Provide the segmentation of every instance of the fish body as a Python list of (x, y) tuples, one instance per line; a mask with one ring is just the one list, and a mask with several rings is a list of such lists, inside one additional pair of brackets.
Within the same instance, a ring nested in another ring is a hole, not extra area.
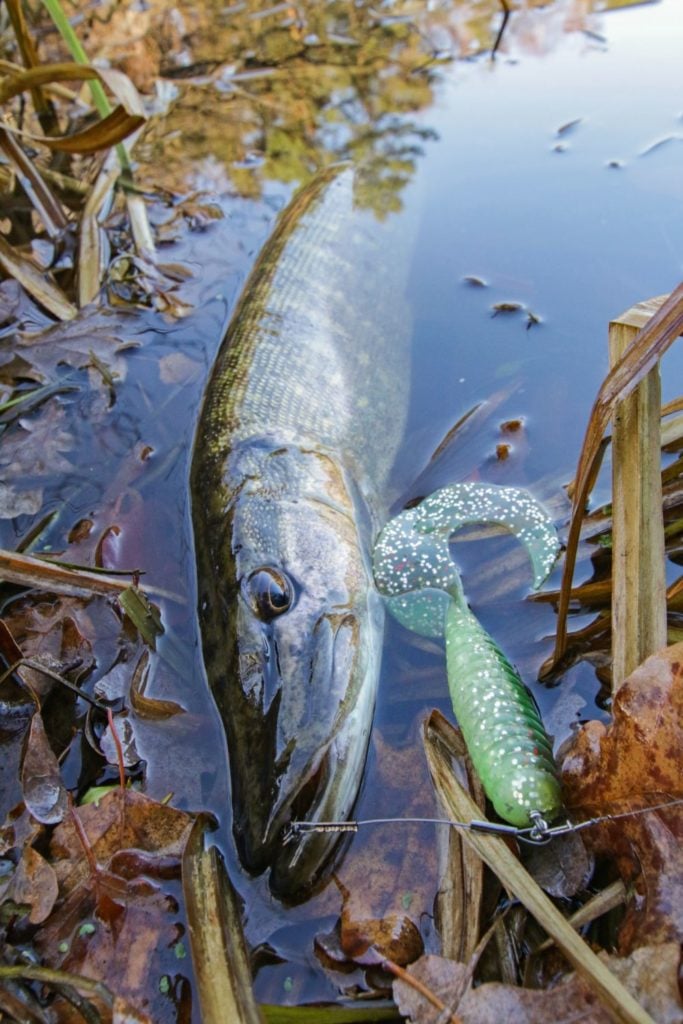
[(231, 770), (234, 836), (242, 862), (254, 874), (270, 868), (270, 889), (286, 898), (308, 890), (329, 858), (338, 836), (313, 833), (287, 845), (282, 841), (290, 819), (341, 820), (350, 814), (361, 781), (373, 715), (381, 655), (384, 611), (373, 583), (370, 551), (384, 517), (387, 480), (404, 427), (410, 318), (404, 294), (408, 268), (397, 259), (405, 244), (400, 217), (381, 222), (354, 204), (354, 171), (333, 167), (298, 193), (282, 214), (249, 279), (221, 347), (206, 392), (195, 440), (191, 479), (200, 620), (205, 667), (226, 730)]

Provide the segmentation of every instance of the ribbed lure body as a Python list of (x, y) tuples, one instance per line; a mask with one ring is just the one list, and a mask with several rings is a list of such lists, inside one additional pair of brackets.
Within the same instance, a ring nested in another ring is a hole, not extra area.
[(464, 602), (450, 601), (446, 611), (445, 632), (448, 682), (453, 708), (471, 757), (487, 794), (501, 818), (520, 827), (530, 824), (530, 813), (536, 810), (551, 821), (560, 810), (561, 802), (551, 743), (543, 727), (535, 702), (516, 671)]
[(549, 740), (532, 697), (513, 666), (469, 610), (449, 548), (449, 537), (463, 525), (486, 522), (498, 523), (510, 529), (526, 547), (532, 562), (535, 586), (539, 586), (551, 568), (560, 547), (551, 521), (541, 506), (524, 490), (477, 484), (461, 484), (442, 488), (415, 508), (397, 515), (383, 530), (374, 551), (374, 578), (393, 615), (409, 628), (426, 636), (445, 636), (448, 680), (454, 711), (465, 738), (472, 761), (499, 816), (520, 828), (531, 823), (530, 813), (537, 811), (552, 821), (561, 808), (560, 790)]

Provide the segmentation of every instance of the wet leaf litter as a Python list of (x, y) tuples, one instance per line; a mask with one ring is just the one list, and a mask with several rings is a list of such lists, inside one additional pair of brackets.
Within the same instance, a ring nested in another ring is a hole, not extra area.
[[(159, 650), (149, 654), (151, 668), (147, 670), (144, 662), (145, 640), (140, 640), (134, 621), (130, 616), (124, 616), (119, 607), (110, 597), (94, 603), (84, 602), (82, 611), (77, 613), (75, 605), (70, 607), (65, 603), (53, 605), (54, 619), (49, 629), (38, 629), (39, 622), (33, 622), (32, 631), (27, 626), (22, 633), (17, 629), (17, 636), (21, 649), (20, 653), (39, 655), (43, 658), (43, 667), (55, 674), (71, 680), (80, 681), (89, 686), (93, 676), (93, 655), (86, 650), (88, 643), (94, 651), (97, 664), (96, 674), (109, 677), (113, 690), (118, 690), (118, 700), (121, 692), (126, 693), (126, 680), (131, 679), (141, 681), (146, 676), (150, 678), (152, 692), (163, 693), (168, 682), (173, 679), (172, 671), (168, 668), (169, 660), (173, 656), (168, 648), (169, 644), (169, 633), (162, 634), (159, 638)], [(68, 550), (62, 539), (67, 531), (58, 526), (53, 536), (57, 542), (59, 556), (64, 556), (69, 560), (92, 568), (93, 563), (105, 569), (122, 567), (132, 569), (140, 568), (145, 569), (149, 563), (150, 552), (135, 542), (135, 537), (140, 533), (141, 511), (152, 494), (154, 474), (163, 479), (164, 474), (163, 457), (164, 449), (156, 436), (152, 439), (149, 433), (141, 441), (134, 453), (128, 448), (121, 457), (121, 449), (105, 464), (107, 468), (124, 463), (121, 474), (111, 475), (108, 485), (100, 488), (96, 501), (90, 500), (82, 503), (79, 507), (79, 515), (84, 512), (82, 519), (88, 519), (92, 525), (84, 530), (78, 537), (74, 535)], [(406, 885), (402, 884), (399, 898), (393, 900), (393, 910), (391, 894), (383, 903), (379, 896), (372, 901), (374, 905), (371, 912), (367, 913), (363, 905), (362, 887), (363, 883), (363, 871), (359, 870), (354, 878), (352, 870), (352, 859), (350, 856), (345, 863), (349, 865), (348, 869), (352, 875), (344, 881), (349, 896), (344, 896), (340, 889), (340, 904), (343, 908), (343, 913), (337, 914), (343, 927), (343, 939), (344, 957), (350, 957), (355, 973), (346, 973), (346, 981), (340, 977), (343, 972), (333, 973), (335, 991), (343, 991), (348, 999), (372, 990), (384, 992), (388, 992), (387, 972), (377, 971), (377, 966), (369, 963), (373, 958), (371, 947), (379, 942), (380, 935), (387, 937), (388, 945), (383, 951), (383, 956), (390, 956), (391, 952), (399, 948), (399, 959), (406, 959), (400, 952), (401, 947), (408, 951), (410, 956), (417, 950), (417, 946), (411, 946), (410, 942), (391, 945), (395, 940), (391, 937), (394, 932), (393, 925), (400, 926), (404, 917), (409, 916), (416, 921), (416, 928), (424, 927), (425, 917), (415, 913), (421, 899), (429, 914), (429, 897), (417, 893), (416, 887), (408, 882), (411, 870), (408, 864), (404, 862)], [(31, 740), (29, 746), (38, 764), (36, 778), (40, 778), (41, 771), (49, 783), (43, 790), (43, 795), (50, 795), (55, 777), (54, 755), (50, 764), (41, 734), (40, 724), (43, 710), (45, 719), (48, 724), (42, 731), (43, 738), (46, 731), (50, 741), (55, 747), (61, 758), (61, 773), (67, 777), (69, 791), (86, 795), (82, 781), (89, 775), (97, 777), (98, 771), (81, 767), (87, 764), (90, 753), (78, 749), (81, 745), (69, 737), (69, 713), (63, 714), (57, 706), (59, 702), (56, 695), (61, 690), (58, 681), (41, 673), (35, 668), (19, 667), (16, 672), (28, 676), (30, 688), (20, 685), (17, 680), (11, 680), (9, 703), (15, 710), (16, 714), (13, 720), (17, 726), (29, 719), (33, 724), (29, 728), (27, 735), (35, 733), (36, 739)], [(101, 353), (98, 348), (93, 348), (93, 353), (97, 353), (95, 358), (89, 358), (89, 350), (85, 349), (88, 329), (86, 329), (82, 342), (75, 343), (74, 366), (81, 389), (85, 391), (84, 385), (87, 377), (87, 386), (96, 388), (96, 397), (89, 401), (89, 405), (80, 407), (81, 411), (89, 414), (93, 412), (103, 417), (102, 424), (106, 422), (107, 411), (111, 406), (112, 398), (120, 404), (124, 401), (123, 394), (131, 377), (116, 376), (122, 372), (129, 373), (131, 360), (138, 369), (140, 364), (136, 363), (137, 349), (129, 348), (120, 353), (121, 358), (112, 369), (111, 363), (113, 354), (111, 346)], [(159, 1014), (172, 1012), (171, 1007), (181, 1008), (187, 1006), (188, 995), (183, 980), (187, 958), (182, 956), (183, 938), (173, 944), (175, 969), (165, 963), (157, 971), (155, 965), (152, 974), (152, 983), (158, 990), (160, 998), (157, 1006)], [(19, 849), (34, 851), (26, 854), (26, 860), (20, 857), (21, 872), (17, 877), (16, 896), (24, 898), (34, 879), (37, 887), (41, 893), (37, 909), (31, 909), (28, 914), (34, 918), (42, 915), (50, 905), (54, 890), (54, 880), (49, 882), (49, 871), (36, 859), (37, 853), (31, 842), (27, 842), (22, 846), (21, 842), (12, 849), (10, 860), (19, 856)], [(270, 20), (263, 38), (268, 38), (268, 43), (260, 53), (261, 59), (267, 60), (269, 47), (284, 45), (285, 52), (293, 54), (292, 59), (296, 60), (301, 51), (301, 47), (317, 45), (310, 41), (306, 42), (306, 38), (295, 18), (291, 22), (287, 20), (290, 16), (286, 11), (283, 16), (279, 14), (269, 15)], [(15, 506), (12, 520), (16, 520), (19, 514), (31, 517), (35, 520), (42, 518), (46, 502), (49, 507), (59, 503), (54, 500), (55, 487), (50, 481), (49, 473), (35, 480), (35, 486), (22, 490), (26, 485), (22, 474), (18, 473), (13, 485), (18, 488), (19, 499), (24, 501), (23, 512), (16, 511), (23, 506)], [(43, 438), (48, 445), (53, 441), (51, 422), (58, 426), (54, 433), (55, 449), (55, 460), (61, 460), (62, 471), (65, 475), (69, 474), (69, 467), (77, 468), (74, 476), (78, 476), (78, 451), (83, 437), (78, 431), (72, 432), (67, 446), (56, 421), (46, 417), (41, 429), (44, 429)], [(149, 303), (149, 290), (145, 281), (141, 281), (140, 288), (136, 287), (135, 281), (131, 281), (117, 272), (113, 277), (113, 282), (110, 293), (125, 302), (132, 300)], [(107, 760), (111, 767), (98, 772), (104, 783), (104, 788), (111, 786), (116, 787), (118, 783), (117, 777), (119, 773), (119, 755), (116, 741), (112, 737), (107, 748)], [(98, 720), (96, 715), (90, 713), (90, 720), (83, 730), (88, 734), (87, 745), (90, 750), (94, 749), (92, 744), (106, 746), (106, 742), (102, 739), (108, 731), (102, 720)], [(183, 612), (181, 603), (168, 602), (168, 598), (160, 598), (150, 594), (152, 602), (162, 602), (162, 622), (167, 628), (169, 620), (177, 622), (182, 620)], [(653, 955), (649, 961), (644, 954), (639, 958), (635, 956), (632, 968), (621, 965), (626, 974), (631, 972), (633, 979), (639, 975), (641, 980), (636, 986), (640, 985), (640, 991), (644, 988), (642, 980), (652, 969)], [(526, 297), (527, 293), (514, 287), (504, 284), (500, 288), (493, 275), (487, 274), (496, 288), (502, 304), (508, 301), (504, 296), (524, 294), (525, 298), (519, 302), (526, 309), (528, 303), (536, 308), (536, 303)], [(667, 976), (666, 971), (672, 962), (668, 957), (667, 948), (661, 945), (661, 970), (657, 976), (663, 980), (663, 989), (659, 983), (650, 985), (650, 991), (657, 990), (660, 995), (667, 992), (666, 982)], [(63, 809), (58, 798), (55, 804), (41, 797), (40, 803), (34, 799), (34, 806), (43, 816), (62, 815)], [(469, 466), (465, 472), (472, 473), (472, 466), (479, 467), (478, 472), (487, 473), (490, 468), (483, 459), (475, 441), (470, 450)], [(479, 34), (483, 42), (483, 46), (490, 45), (491, 35), (491, 18), (487, 17), (470, 29), (470, 33)], [(145, 752), (143, 743), (141, 752), (123, 760), (131, 760), (137, 755), (137, 762), (133, 761), (129, 770), (133, 778), (143, 778), (145, 771)], [(378, 760), (381, 756), (387, 765), (387, 772), (391, 774), (392, 753), (394, 749), (395, 737), (391, 729), (387, 729), (387, 750), (377, 753)], [(353, 28), (347, 27), (344, 32), (339, 31), (330, 43), (325, 37), (325, 45), (348, 47), (348, 40), (353, 38)], [(507, 461), (506, 471), (519, 472), (524, 470), (524, 456), (522, 452), (512, 452)], [(140, 911), (144, 910), (146, 905), (149, 909), (148, 920), (163, 933), (164, 925), (161, 915), (156, 916), (152, 905), (154, 901), (151, 896), (147, 904), (141, 899)], [(163, 369), (164, 381), (170, 388), (192, 378), (191, 367), (187, 368), (188, 374), (180, 380), (175, 369), (169, 374), (167, 369)], [(112, 340), (130, 336), (133, 345), (140, 336), (135, 329), (128, 331), (125, 326), (121, 328), (117, 323), (116, 328), (111, 333)], [(84, 919), (79, 927), (83, 934), (77, 936), (79, 942), (94, 941), (89, 938), (94, 933), (89, 930), (98, 926), (92, 920)], [(419, 746), (419, 738), (413, 737), (417, 751), (412, 754), (406, 750), (407, 769), (404, 774), (409, 778), (411, 774), (409, 765), (423, 756)], [(282, 1001), (288, 1001), (302, 991), (298, 979), (292, 982), (289, 987), (282, 990)], [(171, 584), (171, 577), (163, 574), (151, 582), (163, 589), (177, 592), (180, 588)], [(237, 100), (240, 104), (244, 104), (241, 109), (248, 109), (244, 95), (240, 95), (238, 89), (245, 88), (244, 83), (234, 82), (230, 91), (233, 95), (230, 102)], [(23, 432), (27, 429), (17, 417), (12, 428), (20, 438), (24, 439), (17, 447), (22, 450), (30, 450), (30, 444), (24, 449), (25, 438)], [(187, 703), (185, 699), (186, 693), (181, 689), (171, 687), (170, 693), (176, 697), (175, 701), (169, 702), (181, 707)], [(153, 68), (155, 57), (148, 52), (137, 56), (143, 68)], [(654, 1000), (647, 1007), (655, 1018), (665, 1012), (665, 1002), (656, 1004)], [(368, 864), (376, 863), (376, 858), (385, 846), (386, 842), (381, 839), (376, 840), (375, 855), (368, 854)], [(70, 400), (68, 392), (57, 396), (57, 408), (69, 410)], [(26, 423), (33, 422), (31, 417), (36, 416), (36, 422), (40, 423), (40, 411), (43, 406), (39, 405), (36, 412), (21, 413), (23, 419)], [(518, 331), (525, 322), (521, 310), (517, 310), (518, 319), (510, 315), (511, 326), (516, 326)], [(119, 883), (112, 883), (114, 887), (114, 895), (119, 906), (125, 906), (126, 902), (120, 891)], [(260, 109), (265, 109), (267, 105), (278, 98), (265, 89), (260, 99), (265, 100)], [(25, 388), (21, 374), (13, 374), (9, 383), (15, 382), (22, 394)], [(57, 356), (50, 381), (58, 380), (63, 371), (59, 369), (59, 357)], [(419, 839), (413, 846), (413, 859), (419, 864), (421, 847)], [(30, 312), (30, 316), (38, 320), (45, 319), (45, 314), (35, 306)], [(252, 172), (246, 159), (240, 171), (244, 179), (248, 179)], [(139, 869), (146, 878), (158, 869), (151, 867), (148, 863)], [(60, 633), (59, 624), (61, 615), (72, 619), (72, 625), (67, 625)], [(154, 621), (153, 613), (148, 614), (144, 609), (138, 623), (142, 625), (146, 621)], [(390, 886), (393, 869), (390, 861), (384, 873)], [(106, 868), (111, 867), (108, 850), (100, 854)], [(277, 160), (277, 145), (273, 145), (267, 159)], [(296, 166), (296, 155), (289, 150), (288, 154), (289, 166)], [(102, 904), (97, 904), (99, 920), (106, 922), (107, 916), (101, 909)], [(141, 392), (141, 401), (150, 401), (151, 392), (145, 392), (144, 387)], [(130, 870), (123, 856), (121, 871), (125, 877)], [(32, 693), (40, 694), (41, 712), (36, 712), (36, 700)], [(25, 609), (17, 607), (15, 623), (25, 614)], [(40, 614), (49, 622), (51, 613), (44, 607)], [(510, 999), (510, 1006), (516, 997), (507, 991), (500, 997)], [(125, 738), (122, 728), (118, 739), (122, 747), (126, 747)], [(459, 1008), (460, 1012), (468, 1015), (474, 1012), (465, 1005)], [(407, 808), (401, 808), (400, 791), (396, 792), (397, 811)], [(137, 582), (144, 591), (147, 580), (143, 575)], [(497, 5), (495, 11), (490, 12), (497, 26), (499, 14)], [(164, 527), (163, 508), (161, 511), (159, 531), (163, 533)], [(489, 990), (486, 998), (495, 1006), (494, 994)], [(45, 538), (38, 535), (37, 551), (42, 551), (41, 545)], [(59, 1012), (67, 1012), (65, 1000), (60, 995), (60, 1006), (65, 1008)], [(137, 710), (151, 711), (146, 706), (143, 699)], [(451, 991), (446, 1000), (446, 1005), (456, 1000)], [(427, 945), (435, 942), (426, 928)], [(106, 1016), (107, 1005), (106, 1000), (101, 1003), (102, 1014)], [(578, 128), (575, 141), (572, 139), (574, 153), (578, 147)], [(165, 304), (162, 296), (160, 308), (172, 308), (170, 303)], [(530, 426), (531, 441), (533, 445), (534, 426), (532, 422)], [(42, 826), (48, 830), (54, 828), (54, 824), (47, 823)], [(676, 1003), (669, 1003), (669, 1012), (674, 1012)], [(23, 773), (28, 783), (28, 775), (34, 775), (34, 768), (28, 773)], [(494, 321), (504, 321), (509, 319), (505, 316), (499, 316)], [(44, 843), (42, 839), (37, 845), (44, 853)], [(66, 984), (66, 975), (73, 973), (65, 970), (62, 984)], [(158, 709), (162, 720), (165, 712), (163, 706)], [(87, 478), (80, 481), (81, 486), (88, 487)], [(36, 550), (34, 542), (31, 540), (28, 550)], [(112, 874), (117, 875), (118, 865), (113, 865)], [(483, 317), (488, 316), (485, 304), (482, 308)], [(449, 458), (454, 458), (452, 449), (445, 454)], [(72, 516), (67, 526), (71, 527), (76, 516)], [(432, 53), (429, 58), (436, 61), (439, 56)], [(167, 442), (171, 442), (173, 431), (169, 431)], [(331, 903), (329, 916), (336, 914)], [(509, 27), (514, 28), (515, 20), (513, 15)], [(66, 352), (69, 344), (65, 339), (63, 347)], [(169, 361), (167, 365), (177, 367), (177, 360), (173, 363)], [(37, 640), (38, 636), (52, 638), (48, 640)], [(15, 763), (20, 759), (22, 751), (18, 751)], [(69, 940), (59, 938), (59, 946)], [(149, 447), (153, 448), (152, 453), (143, 454)], [(106, 936), (106, 927), (100, 937), (104, 940)], [(201, 365), (201, 361), (190, 360), (195, 365)], [(15, 651), (10, 663), (17, 661)], [(158, 13), (155, 8), (149, 17), (153, 17)], [(48, 597), (45, 605), (52, 603), (53, 599)], [(182, 719), (183, 715), (174, 715), (175, 720)], [(60, 347), (55, 345), (53, 352), (58, 353)], [(166, 355), (175, 357), (177, 353), (167, 352)], [(193, 802), (191, 806), (200, 807), (201, 803)], [(652, 153), (651, 159), (657, 158), (657, 151)], [(494, 389), (490, 389), (485, 397), (492, 395)], [(3, 546), (11, 548), (13, 543), (8, 542)], [(262, 81), (267, 82), (269, 75), (265, 74)], [(207, 220), (202, 221), (202, 227), (206, 229)], [(540, 302), (538, 307), (546, 311), (546, 303), (541, 307)], [(523, 403), (518, 403), (518, 410), (524, 408)], [(168, 795), (160, 790), (157, 795), (162, 796)], [(399, 845), (405, 844), (405, 840), (398, 839)], [(139, 1000), (139, 995), (134, 993), (134, 1001)], [(69, 751), (65, 759), (63, 755), (64, 749)], [(299, 918), (303, 920), (303, 912), (299, 910)], [(382, 925), (383, 920), (389, 923), (387, 928)], [(415, 1014), (419, 1015), (423, 1010), (415, 1009)], [(182, 308), (179, 303), (173, 314)], [(435, 488), (425, 488), (424, 494)], [(54, 557), (53, 552), (48, 551), (48, 557)], [(112, 796), (118, 791), (115, 787), (111, 792)], [(127, 841), (126, 833), (122, 831), (122, 837)], [(277, 992), (276, 986), (272, 986), (271, 992)], [(358, 1013), (368, 1012), (359, 1007)], [(137, 268), (144, 272), (144, 268), (139, 264)], [(8, 503), (6, 511), (13, 511)], [(30, 998), (24, 991), (22, 998)], [(68, 500), (73, 500), (73, 489)], [(296, 978), (296, 971), (291, 968), (291, 972)], [(91, 962), (85, 956), (83, 963)], [(141, 884), (140, 889), (142, 897), (144, 888)], [(578, 995), (577, 1006), (582, 1004)], [(256, 67), (257, 73), (265, 69)], [(69, 697), (72, 702), (80, 698)], [(37, 792), (37, 797), (41, 796), (40, 787)], [(662, 147), (661, 154), (665, 153), (666, 147)], [(231, 68), (230, 77), (236, 72)], [(509, 404), (506, 408), (506, 416), (510, 408)], [(103, 445), (102, 451), (106, 451), (107, 445)], [(87, 644), (83, 644), (83, 638), (87, 638)], [(486, 976), (482, 965), (482, 977)], [(401, 931), (399, 926), (397, 933), (400, 937)], [(178, 1014), (183, 1013), (182, 1009), (177, 1009)], [(136, 581), (134, 576), (127, 579), (133, 579), (134, 585)], [(278, 145), (283, 142), (280, 135)], [(97, 340), (96, 331), (92, 339)], [(489, 441), (489, 452), (493, 448)], [(74, 382), (67, 382), (67, 388)], [(33, 646), (34, 642), (38, 645), (36, 650)], [(117, 676), (119, 684), (114, 685)], [(160, 699), (159, 704), (164, 705), (164, 701)], [(619, 964), (613, 970), (619, 971)], [(514, 477), (508, 482), (515, 483)], [(56, 546), (48, 542), (50, 548)], [(600, 827), (610, 827), (608, 823)], [(472, 264), (480, 265), (478, 260)], [(68, 372), (68, 367), (64, 367), (64, 371)], [(620, 828), (615, 822), (614, 828)], [(354, 957), (361, 963), (355, 963)], [(10, 395), (17, 395), (14, 390)], [(445, 481), (438, 481), (438, 486)], [(17, 774), (17, 781), (22, 777)], [(395, 831), (401, 826), (394, 826)], [(23, 880), (29, 879), (28, 885)], [(238, 74), (240, 65), (236, 67)], [(79, 348), (83, 348), (79, 356)], [(98, 366), (98, 358), (102, 365)], [(18, 406), (17, 413), (22, 409)], [(458, 417), (454, 416), (451, 423)], [(590, 833), (588, 829), (583, 834)], [(320, 929), (317, 934), (323, 934)], [(62, 284), (66, 285), (63, 277)], [(102, 765), (101, 759), (97, 764)], [(650, 797), (649, 791), (645, 796)], [(423, 848), (428, 844), (422, 843)], [(93, 953), (97, 953), (96, 946)], [(160, 369), (159, 376), (163, 375)], [(40, 718), (35, 717), (40, 713)], [(36, 637), (35, 641), (30, 637)]]

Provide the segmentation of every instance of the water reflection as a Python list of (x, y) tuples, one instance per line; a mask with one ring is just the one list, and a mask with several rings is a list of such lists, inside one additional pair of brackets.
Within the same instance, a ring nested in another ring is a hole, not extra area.
[[(300, 183), (321, 167), (340, 158), (363, 162), (368, 170), (358, 202), (380, 215), (401, 208), (401, 192), (411, 176), (425, 144), (435, 133), (418, 115), (432, 105), (446, 65), (457, 59), (488, 58), (501, 27), (504, 9), (501, 0), (395, 0), (391, 3), (303, 0), (295, 4), (248, 0), (224, 9), (214, 1), (196, 9), (178, 8), (191, 28), (191, 49), (183, 51), (183, 65), (161, 66), (161, 73), (180, 88), (169, 116), (151, 127), (143, 153), (167, 186), (183, 189), (189, 176), (194, 186), (236, 191), (246, 197), (260, 197), (265, 181)], [(500, 61), (524, 53), (545, 54), (567, 33), (578, 33), (587, 46), (600, 45), (601, 14), (593, 14), (594, 0), (527, 0), (513, 7), (497, 54)], [(174, 167), (175, 143), (182, 137), (182, 165)], [(609, 7), (630, 6), (629, 0), (610, 0)]]

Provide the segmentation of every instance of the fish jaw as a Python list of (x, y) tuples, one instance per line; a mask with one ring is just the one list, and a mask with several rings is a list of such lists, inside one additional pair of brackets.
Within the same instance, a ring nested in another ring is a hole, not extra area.
[[(270, 868), (270, 889), (281, 898), (291, 900), (304, 897), (324, 872), (340, 836), (314, 833), (283, 843), (291, 819), (319, 820), (344, 819), (350, 814), (360, 786), (372, 722), (380, 665), (384, 614), (382, 602), (375, 589), (370, 565), (371, 517), (343, 468), (326, 452), (268, 444), (231, 463), (229, 496), (221, 502), (222, 529), (216, 520), (204, 536), (214, 538), (209, 550), (203, 541), (204, 565), (200, 557), (200, 611), (206, 670), (226, 729), (231, 772), (234, 836), (242, 864), (254, 874)], [(253, 584), (266, 571), (289, 582), (292, 606), (264, 621), (254, 601)]]
[[(275, 895), (285, 900), (305, 897), (326, 872), (341, 837), (334, 833), (306, 833), (294, 837), (288, 836), (290, 823), (295, 820), (318, 821), (346, 821), (351, 814), (362, 780), (372, 724), (380, 668), (384, 611), (382, 601), (372, 589), (368, 589), (363, 609), (357, 606), (353, 624), (348, 620), (336, 632), (332, 669), (326, 674), (319, 673), (317, 680), (322, 685), (329, 680), (332, 693), (340, 694), (346, 686), (344, 699), (336, 699), (337, 708), (334, 718), (330, 715), (322, 729), (302, 732), (295, 754), (283, 776), (265, 828), (264, 846), (269, 850), (270, 888)], [(348, 649), (340, 657), (339, 647)]]

